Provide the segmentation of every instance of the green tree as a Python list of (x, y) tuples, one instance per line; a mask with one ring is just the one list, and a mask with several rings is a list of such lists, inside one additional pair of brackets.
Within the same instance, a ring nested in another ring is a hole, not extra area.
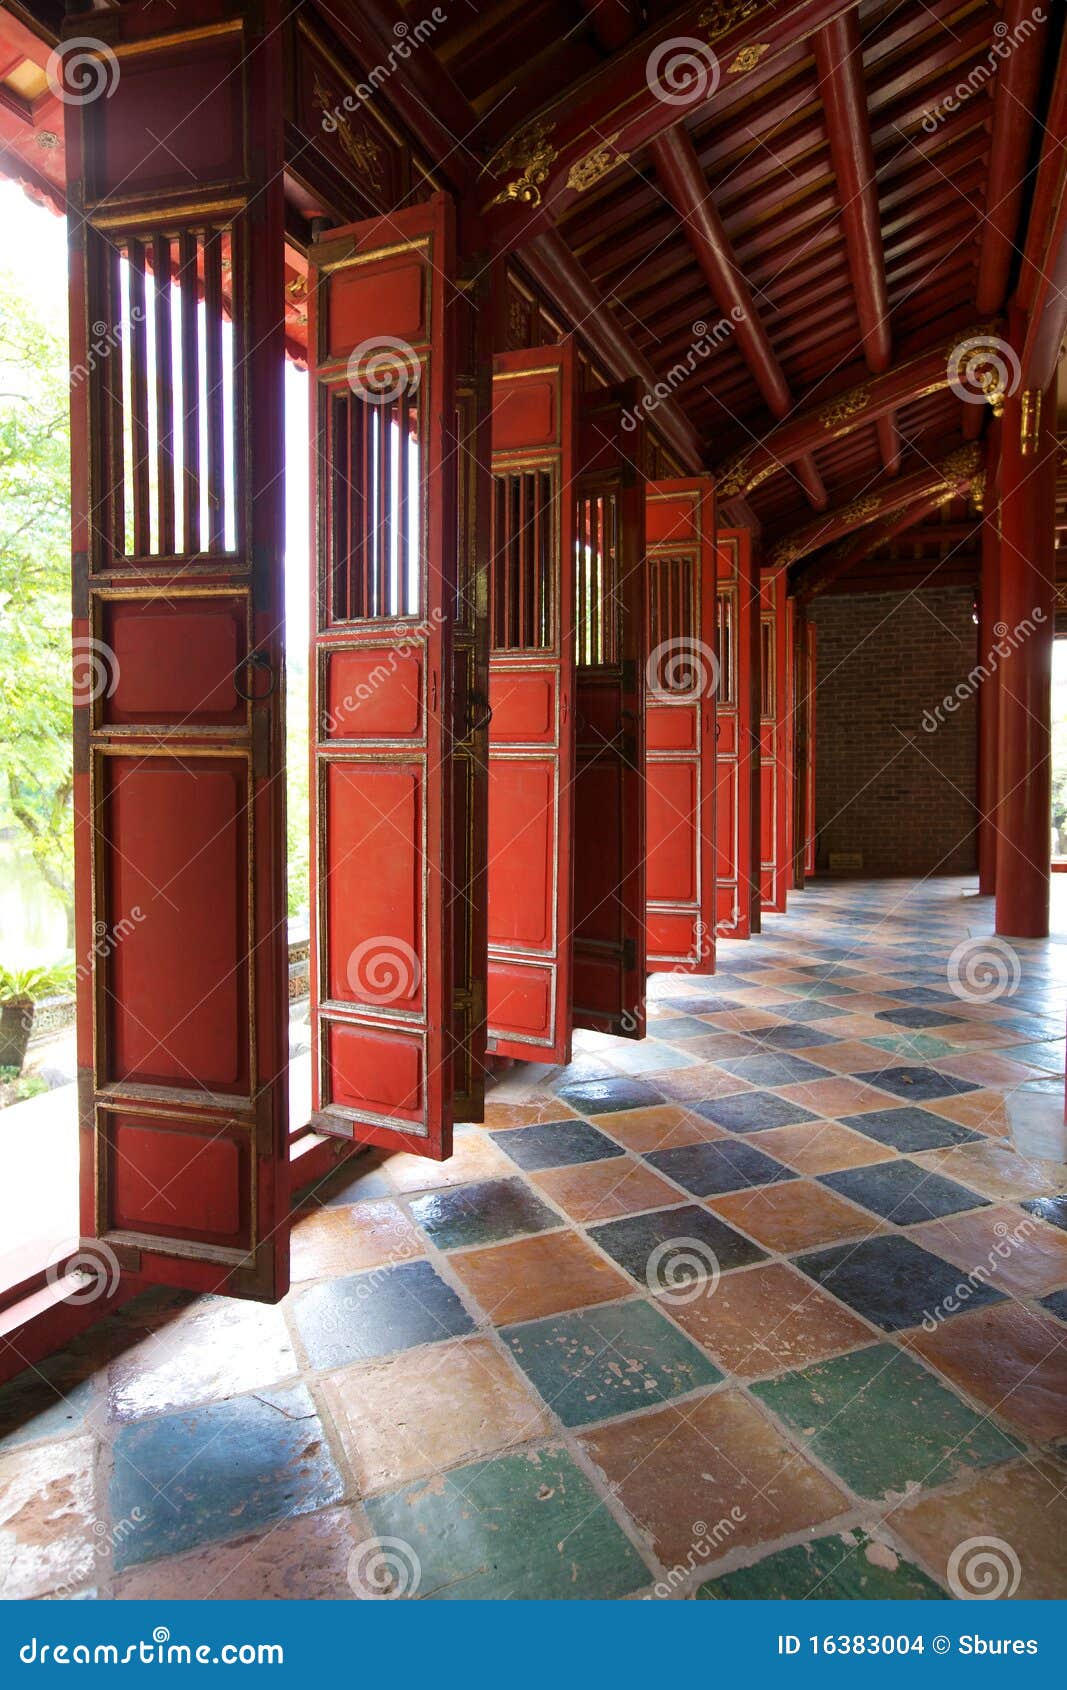
[(69, 575), (70, 430), (66, 340), (61, 324), (48, 321), (34, 300), (28, 299), (9, 274), (0, 272), (0, 689), (0, 825), (20, 828), (41, 876), (62, 902), (67, 915), (68, 939), (73, 944), (71, 613)]

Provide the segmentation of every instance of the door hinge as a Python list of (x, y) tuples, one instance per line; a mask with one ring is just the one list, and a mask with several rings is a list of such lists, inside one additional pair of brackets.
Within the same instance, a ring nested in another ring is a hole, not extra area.
[(624, 971), (631, 972), (635, 970), (637, 965), (637, 946), (634, 938), (629, 937), (623, 940), (622, 951), (622, 958)]

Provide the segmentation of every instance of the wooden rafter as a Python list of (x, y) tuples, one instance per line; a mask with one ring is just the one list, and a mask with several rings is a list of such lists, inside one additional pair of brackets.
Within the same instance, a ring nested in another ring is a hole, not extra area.
[[(894, 482), (871, 489), (829, 510), (774, 546), (767, 561), (776, 568), (785, 568), (861, 528), (883, 520), (890, 514), (920, 503), (924, 499), (942, 499), (966, 492), (982, 471), (982, 453), (979, 445), (973, 444), (951, 451), (941, 461)], [(804, 572), (797, 584), (797, 596), (810, 596), (809, 572)]]
[[(915, 529), (960, 490), (954, 488), (926, 495), (896, 512), (874, 530), (863, 529), (858, 539), (848, 540), (805, 572), (802, 586), (798, 586), (797, 597), (806, 604), (864, 563), (877, 551)], [(979, 531), (977, 525), (954, 524), (936, 532), (921, 537), (946, 540), (955, 545), (962, 545)]]
[[(682, 221), (682, 228), (721, 311), (734, 324), (734, 334), (746, 362), (772, 415), (779, 420), (791, 409), (793, 401), (786, 379), (761, 321), (756, 303), (735, 259), (730, 242), (690, 140), (681, 125), (652, 143), (652, 154), (661, 186)], [(793, 462), (797, 476), (815, 509), (825, 509), (828, 497), (811, 454), (801, 452)]]
[[(647, 392), (654, 392), (658, 379), (655, 371), (621, 328), (602, 297), (558, 233), (549, 230), (532, 241), (522, 256), (532, 278), (560, 308), (596, 357), (616, 380), (636, 376)], [(658, 400), (648, 422), (662, 435), (688, 472), (699, 472), (704, 466), (703, 451), (695, 430), (676, 400), (669, 396)]]
[[(866, 364), (871, 373), (882, 374), (891, 366), (892, 348), (884, 250), (857, 9), (840, 15), (814, 36), (812, 44), (827, 128), (833, 170), (840, 197), (842, 222)], [(888, 411), (878, 419), (879, 446), (885, 471), (894, 476), (900, 467), (900, 441), (893, 411)]]
[[(633, 153), (675, 126), (685, 110), (695, 112), (713, 96), (721, 81), (729, 91), (757, 66), (765, 73), (780, 55), (801, 43), (840, 11), (843, 0), (779, 0), (772, 6), (765, 0), (692, 0), (607, 61), (602, 69), (525, 120), (497, 150), (488, 166), (489, 184), (484, 202), (487, 230), (494, 246), (509, 247), (526, 239), (559, 215)], [(706, 72), (693, 81), (694, 96), (688, 108), (662, 97), (664, 71), (681, 38), (699, 41)]]
[(935, 343), (890, 368), (885, 374), (859, 384), (834, 397), (804, 407), (770, 431), (762, 442), (730, 458), (714, 470), (720, 496), (733, 497), (752, 490), (804, 452), (878, 422), (909, 402), (949, 386), (949, 360), (953, 347), (962, 341), (997, 331), (997, 322), (967, 329), (939, 330)]

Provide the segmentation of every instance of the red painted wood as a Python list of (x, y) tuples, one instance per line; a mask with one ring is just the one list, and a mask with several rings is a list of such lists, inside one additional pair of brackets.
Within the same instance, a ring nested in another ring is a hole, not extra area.
[(819, 90), (826, 118), (835, 184), (840, 197), (840, 209), (867, 365), (876, 374), (887, 369), (892, 354), (882, 234), (868, 111), (858, 9), (839, 14), (811, 40), (818, 74)]
[(454, 1003), (451, 926), (455, 855), (452, 827), (454, 715), (451, 627), (456, 586), (456, 455), (451, 430), (456, 404), (453, 302), (456, 279), (454, 215), (446, 195), (421, 205), (332, 231), (317, 240), (310, 251), (309, 367), (312, 378), (312, 511), (316, 565), (313, 584), (312, 823), (316, 844), (312, 880), (313, 1126), (324, 1132), (442, 1159), (451, 1154)]
[(494, 529), (490, 573), (490, 740), (488, 922), (488, 1014), (490, 1051), (520, 1059), (567, 1062), (570, 1053), (574, 805), (574, 652), (573, 623), (575, 414), (577, 377), (575, 346), (569, 339), (557, 346), (499, 354), (494, 361), (493, 414)]
[[(682, 220), (683, 229), (720, 308), (733, 321), (736, 340), (769, 409), (775, 417), (782, 417), (792, 406), (789, 388), (763, 325), (753, 296), (737, 263), (691, 141), (681, 125), (652, 142), (652, 156), (665, 191)], [(795, 469), (814, 507), (823, 509), (828, 497), (812, 458), (801, 455)]]
[[(676, 970), (703, 973), (714, 972), (714, 943), (718, 917), (716, 884), (718, 825), (732, 838), (737, 826), (735, 711), (737, 614), (735, 587), (717, 596), (713, 490), (707, 477), (651, 482), (646, 489), (645, 550), (649, 656), (645, 668), (648, 971)], [(717, 781), (717, 731), (722, 752), (729, 756), (734, 780), (724, 788)], [(729, 607), (719, 623), (730, 631), (725, 653), (716, 639), (717, 604)], [(731, 696), (731, 714), (715, 716), (726, 686)]]
[(584, 393), (578, 411), (575, 615), (575, 756), (573, 973), (573, 1025), (638, 1039), (644, 1037), (647, 960), (645, 802), (645, 671), (647, 647), (644, 565), (646, 448), (643, 429), (631, 427), (640, 395), (636, 382)]
[[(83, 1233), (136, 1280), (276, 1300), (288, 1289), (288, 1021), (284, 805), (283, 620), (283, 62), (274, 5), (255, 13), (216, 4), (202, 10), (214, 29), (183, 31), (157, 7), (111, 14), (105, 27), (124, 69), (109, 97), (68, 107), (67, 156), (71, 199), (85, 212), (72, 223), (71, 356), (88, 378), (72, 386), (75, 693), (75, 832)], [(174, 524), (180, 498), (168, 445), (182, 424), (171, 385), (148, 381), (149, 309), (170, 314), (170, 276), (179, 250), (193, 256), (179, 301), (184, 368), (199, 356), (186, 331), (203, 300), (206, 402), (185, 385), (186, 482), (205, 471), (216, 495), (204, 531), (186, 500), (180, 534)], [(100, 321), (116, 326), (128, 347), (129, 390), (123, 393), (122, 355), (89, 358), (85, 328)], [(232, 497), (221, 479), (226, 364), (232, 372)], [(226, 258), (230, 304), (224, 321), (220, 276)], [(149, 474), (150, 418), (155, 420), (155, 485)]]
[[(718, 528), (716, 536), (716, 574), (719, 605), (728, 604), (734, 630), (729, 664), (720, 645), (720, 686), (717, 700), (715, 832), (716, 930), (723, 937), (744, 938), (750, 937), (754, 876), (753, 840), (754, 796), (758, 797), (759, 769), (757, 724), (758, 696), (754, 689), (753, 656), (758, 650), (758, 615), (753, 592), (753, 548), (751, 531), (745, 528)], [(726, 612), (720, 609), (720, 623)]]
[[(979, 892), (984, 895), (994, 895), (996, 887), (997, 834), (996, 817), (997, 791), (997, 755), (999, 700), (999, 673), (999, 669), (989, 674), (978, 691), (978, 752), (977, 767)], [(1001, 424), (997, 420), (991, 429), (986, 450), (985, 512), (981, 532), (981, 555), (978, 602), (978, 661), (993, 651), (999, 614), (999, 460)]]
[[(552, 134), (552, 153), (535, 193), (525, 195), (514, 184), (521, 170), (494, 161), (490, 190), (486, 197), (487, 225), (495, 245), (514, 245), (559, 216), (582, 192), (572, 171), (594, 147), (603, 146), (606, 135), (620, 154), (629, 156), (678, 123), (682, 108), (660, 97), (663, 86), (647, 66), (654, 53), (660, 66), (678, 51), (679, 37), (707, 41), (706, 2), (676, 12), (614, 57), (583, 84), (581, 97), (544, 115)], [(730, 71), (731, 64), (740, 72), (745, 63), (744, 47), (761, 46), (760, 70), (765, 72), (798, 42), (802, 42), (840, 9), (840, 0), (784, 0), (777, 6), (773, 21), (751, 15), (712, 33), (712, 49), (725, 68), (723, 98), (730, 99), (734, 77), (741, 86), (746, 78)], [(695, 111), (707, 100), (710, 81), (705, 77), (703, 99), (698, 89), (690, 109)], [(528, 132), (532, 119), (527, 116), (518, 129)]]
[(1006, 0), (1001, 21), (1005, 38), (993, 88), (993, 112), (984, 203), (987, 209), (982, 222), (976, 296), (977, 309), (982, 312), (1000, 310), (1004, 304), (1019, 230), (1019, 219), (1027, 187), (1027, 159), (1033, 136), (1043, 61), (1048, 53), (1049, 14), (1030, 0)]
[(816, 734), (817, 712), (817, 630), (814, 623), (806, 623), (807, 638), (807, 693), (806, 697), (807, 717), (807, 758), (805, 804), (806, 833), (803, 863), (805, 876), (814, 875), (816, 868)]
[(1009, 938), (1040, 938), (1048, 936), (1051, 790), (1051, 673), (1054, 630), (1055, 568), (1055, 483), (1059, 449), (1056, 437), (1056, 392), (1054, 383), (1042, 396), (1040, 427), (1030, 438), (1030, 450), (1023, 450), (1022, 423), (1024, 399), (1033, 404), (1040, 396), (1025, 390), (1006, 399), (1001, 432), (998, 620), (1007, 630), (1000, 647), (999, 682), (996, 904), (996, 933)]
[(785, 570), (767, 566), (760, 571), (761, 683), (760, 720), (760, 897), (763, 908), (784, 913), (791, 870), (789, 845), (791, 797), (789, 741), (791, 734), (789, 719), (790, 678), (788, 608)]
[[(564, 240), (550, 229), (531, 242), (522, 257), (532, 277), (560, 307), (569, 321), (578, 325), (582, 338), (605, 369), (619, 381), (636, 377), (647, 392), (655, 389), (658, 377), (651, 363), (638, 352), (631, 338), (621, 329), (616, 315), (605, 305), (605, 295), (594, 285)], [(670, 395), (656, 403), (655, 426), (686, 468), (696, 470), (703, 462), (702, 442), (681, 407)]]

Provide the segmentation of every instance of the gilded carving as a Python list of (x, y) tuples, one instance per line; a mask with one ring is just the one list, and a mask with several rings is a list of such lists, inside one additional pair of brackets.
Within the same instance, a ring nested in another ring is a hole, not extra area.
[(769, 49), (770, 42), (751, 44), (741, 49), (727, 68), (727, 74), (746, 72), (755, 68), (763, 56)]
[(837, 429), (842, 424), (866, 408), (870, 401), (870, 387), (862, 386), (842, 395), (837, 399), (828, 403), (819, 410), (818, 417), (824, 429)]
[(551, 165), (558, 156), (558, 150), (549, 139), (555, 123), (539, 119), (515, 136), (508, 139), (485, 167), (493, 177), (499, 177), (509, 171), (517, 171), (518, 175), (500, 189), (489, 203), (494, 205), (518, 202), (536, 207), (542, 202), (541, 187), (548, 177)]
[(629, 153), (616, 150), (615, 145), (620, 135), (616, 132), (571, 166), (567, 179), (567, 187), (578, 192), (584, 192), (597, 183), (619, 164), (629, 158)]
[(859, 497), (851, 502), (844, 510), (841, 515), (841, 521), (848, 523), (862, 524), (867, 521), (880, 510), (882, 503), (881, 496), (876, 494), (867, 494)]
[(956, 450), (948, 455), (940, 466), (941, 474), (945, 481), (952, 479), (959, 480), (973, 476), (981, 467), (982, 452), (979, 443), (973, 443)]
[(756, 13), (760, 8), (762, 0), (713, 0), (702, 11), (698, 18), (698, 28), (705, 32), (705, 37), (710, 45)]
[(332, 95), (316, 77), (314, 92), (314, 104), (325, 114), (332, 118), (338, 143), (359, 174), (365, 176), (372, 188), (381, 191), (385, 187), (384, 168), (384, 154), (380, 145), (363, 126), (353, 129), (339, 99)]
[(749, 466), (752, 454), (747, 453), (727, 467), (725, 471), (717, 480), (717, 491), (720, 496), (728, 498), (738, 496), (747, 490)]
[(1042, 405), (1042, 392), (1038, 388), (1023, 391), (1021, 399), (1020, 434), (1020, 451), (1023, 456), (1032, 456), (1037, 452), (1041, 425)]

